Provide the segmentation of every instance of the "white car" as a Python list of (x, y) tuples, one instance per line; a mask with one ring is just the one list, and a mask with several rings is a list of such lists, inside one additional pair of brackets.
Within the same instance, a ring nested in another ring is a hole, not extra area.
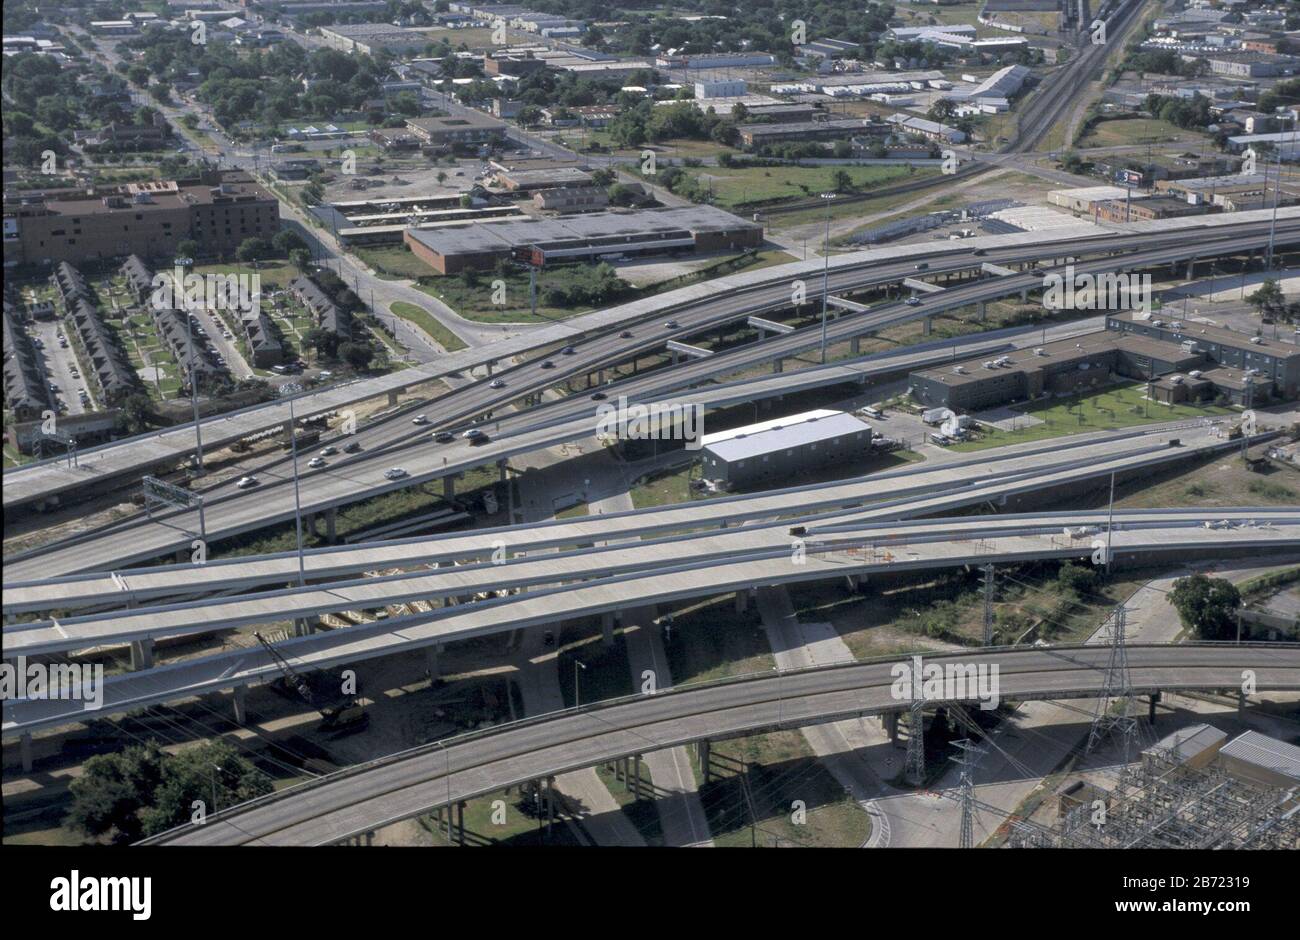
[(406, 469), (399, 467), (392, 467), (385, 471), (384, 475), (386, 479), (393, 480), (400, 479), (408, 475)]
[(318, 456), (313, 458), (307, 463), (310, 468), (319, 468), (324, 467), (328, 464), (323, 457)]
[(427, 415), (421, 414), (416, 416), (412, 419), (412, 423), (416, 425), (424, 425), (428, 424), (428, 420)]
[(243, 476), (237, 483), (237, 487), (241, 489), (246, 489), (257, 485), (259, 482), (255, 476)]
[(472, 428), (463, 432), (462, 437), (463, 439), (472, 440), (485, 436), (485, 432), (479, 428)]
[(330, 445), (323, 448), (319, 453), (321, 457), (331, 456), (337, 453), (337, 448), (332, 445)]

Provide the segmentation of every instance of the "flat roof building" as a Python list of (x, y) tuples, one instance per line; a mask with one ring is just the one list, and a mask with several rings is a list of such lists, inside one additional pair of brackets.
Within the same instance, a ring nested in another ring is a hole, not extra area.
[(872, 429), (852, 414), (828, 409), (820, 409), (702, 436), (703, 478), (724, 490), (772, 479), (788, 479), (791, 475), (862, 456), (870, 452), (872, 444)]
[(1270, 787), (1292, 788), (1300, 784), (1300, 747), (1276, 739), (1253, 731), (1247, 731), (1222, 746), (1218, 753), (1219, 764), (1233, 776)]
[(407, 119), (406, 126), (414, 136), (426, 146), (447, 147), (459, 144), (482, 144), (506, 139), (506, 124), (488, 116), (474, 113), (461, 115)]
[(761, 246), (763, 239), (762, 227), (710, 206), (595, 213), (564, 219), (482, 221), (473, 225), (450, 225), (434, 229), (406, 230), (403, 238), (413, 254), (441, 274), (454, 274), (466, 269), (486, 269), (522, 250), (530, 250), (537, 262), (548, 264), (654, 254), (741, 249)]

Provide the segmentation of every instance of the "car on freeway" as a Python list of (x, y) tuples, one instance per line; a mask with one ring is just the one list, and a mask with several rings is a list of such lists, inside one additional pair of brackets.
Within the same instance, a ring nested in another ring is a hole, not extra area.
[(553, 361), (548, 359), (541, 363), (541, 369), (552, 369), (556, 367)]
[(620, 337), (625, 339), (629, 338), (633, 338), (634, 334), (629, 330), (624, 329), (620, 334)]
[(258, 485), (258, 479), (254, 476), (242, 476), (236, 484), (239, 489), (246, 489)]
[(983, 256), (987, 254), (986, 249), (978, 248), (973, 250), (972, 254), (975, 256)]
[(479, 428), (471, 428), (462, 433), (462, 438), (467, 440), (474, 441), (486, 437), (486, 432)]
[(499, 389), (504, 388), (506, 384), (503, 380), (498, 378), (493, 380), (490, 384), (490, 388)]
[(395, 480), (400, 479), (408, 475), (406, 469), (399, 467), (392, 467), (385, 471), (384, 474), (385, 478), (389, 480)]
[(448, 443), (454, 441), (454, 435), (449, 431), (436, 431), (432, 435), (433, 440), (438, 443)]
[(670, 329), (677, 329), (680, 325), (678, 321), (674, 319), (668, 321), (664, 324), (665, 328)]
[(597, 391), (590, 396), (591, 399), (598, 401), (604, 400), (608, 397), (605, 392)]
[(906, 300), (906, 305), (911, 306), (919, 306), (922, 302), (919, 298), (911, 297)]
[(428, 417), (423, 414), (419, 414), (412, 419), (412, 423), (416, 425), (424, 425), (428, 424)]
[(319, 468), (327, 466), (327, 461), (322, 457), (318, 456), (311, 459), (308, 463), (309, 468)]
[(328, 445), (320, 450), (319, 454), (323, 457), (332, 456), (338, 452), (336, 447), (332, 445)]
[(576, 348), (571, 345), (565, 347), (561, 350), (562, 354), (567, 355), (574, 355), (576, 352)]
[(355, 441), (353, 441), (344, 446), (344, 451), (347, 453), (356, 453), (361, 451), (362, 447), (360, 443)]

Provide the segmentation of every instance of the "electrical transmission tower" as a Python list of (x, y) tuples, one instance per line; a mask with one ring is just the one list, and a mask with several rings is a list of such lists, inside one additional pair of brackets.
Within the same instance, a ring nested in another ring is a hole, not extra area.
[(1125, 635), (1126, 609), (1122, 603), (1116, 609), (1110, 620), (1110, 652), (1102, 690), (1085, 752), (1090, 753), (1106, 738), (1115, 733), (1121, 736), (1123, 754), (1123, 765), (1127, 766), (1137, 724), (1131, 715), (1133, 704), (1133, 693), (1128, 665)]
[(915, 786), (921, 786), (925, 779), (925, 760), (923, 726), (923, 711), (925, 704), (925, 699), (914, 698), (910, 705), (909, 716), (909, 731), (905, 775), (907, 780)]
[(974, 837), (973, 830), (975, 803), (973, 776), (974, 769), (981, 754), (974, 742), (967, 737), (951, 743), (962, 751), (961, 757), (953, 756), (949, 758), (961, 767), (959, 782), (961, 813), (961, 824), (959, 842), (959, 848), (966, 849), (974, 848)]

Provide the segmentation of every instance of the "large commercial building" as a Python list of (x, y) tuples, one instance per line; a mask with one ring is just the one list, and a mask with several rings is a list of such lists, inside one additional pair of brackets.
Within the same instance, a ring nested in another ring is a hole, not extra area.
[(411, 252), (441, 274), (454, 274), (467, 269), (488, 269), (524, 250), (531, 251), (535, 263), (547, 264), (608, 259), (655, 254), (758, 248), (763, 242), (762, 227), (710, 206), (688, 207), (616, 212), (597, 212), (573, 218), (557, 219), (484, 221), (471, 225), (407, 230), (403, 237)]
[(504, 140), (506, 136), (506, 127), (504, 123), (484, 115), (473, 114), (408, 119), (406, 127), (423, 145), (433, 147), (449, 147), (457, 145), (480, 145)]
[(435, 41), (426, 31), (397, 27), (387, 24), (366, 24), (339, 24), (320, 28), (321, 37), (329, 47), (345, 52), (356, 52), (372, 56), (381, 51), (398, 54), (421, 50)]
[(870, 133), (881, 126), (869, 120), (855, 118), (818, 121), (788, 122), (738, 125), (737, 131), (744, 146), (754, 148), (785, 141), (809, 141), (848, 140), (855, 136)]
[(773, 479), (788, 480), (792, 475), (859, 457), (869, 452), (872, 445), (872, 428), (851, 414), (821, 409), (707, 435), (702, 438), (702, 471), (704, 479), (723, 489), (745, 486)]
[(114, 187), (5, 193), (4, 202), (4, 252), (6, 265), (75, 262), (136, 254), (144, 258), (173, 254), (180, 240), (196, 240), (201, 257), (228, 257), (247, 238), (272, 238), (280, 228), (278, 201), (241, 170), (210, 173), (193, 180), (132, 183)]

